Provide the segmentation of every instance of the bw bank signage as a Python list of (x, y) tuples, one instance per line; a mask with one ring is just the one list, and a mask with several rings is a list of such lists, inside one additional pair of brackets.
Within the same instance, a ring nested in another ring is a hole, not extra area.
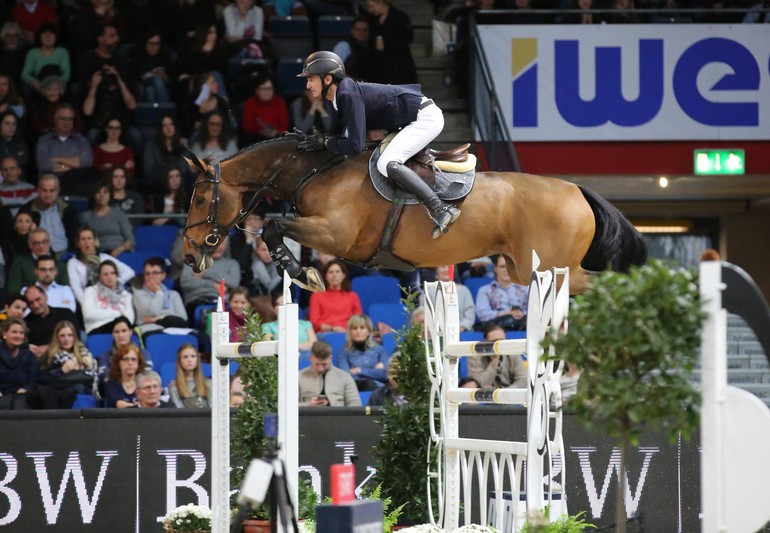
[(487, 56), (491, 60), (495, 88), (514, 138), (519, 141), (672, 140), (770, 140), (770, 39), (764, 25), (662, 25), (560, 25), (541, 26), (481, 25), (478, 30)]
[[(145, 414), (85, 410), (83, 419), (77, 413), (61, 412), (28, 419), (0, 415), (0, 529), (4, 532), (162, 533), (161, 519), (171, 508), (188, 503), (209, 505), (210, 471), (210, 418), (202, 413), (185, 413), (181, 416), (171, 416), (137, 416)], [(640, 448), (631, 451), (628, 470), (629, 486), (624, 495), (628, 514), (641, 515), (645, 528), (658, 533), (698, 531), (699, 487), (698, 452), (696, 444), (672, 446), (653, 436), (642, 438)], [(300, 463), (318, 491), (329, 495), (328, 474), (330, 464), (349, 461), (356, 454), (359, 489), (370, 481), (377, 464), (370, 451), (379, 439), (381, 427), (375, 423), (378, 416), (365, 416), (362, 409), (319, 410), (300, 415)], [(565, 416), (565, 437), (569, 511), (585, 510), (588, 519), (599, 526), (614, 523), (614, 498), (619, 482), (620, 453), (609, 440), (583, 432), (572, 416)], [(527, 421), (521, 412), (491, 407), (469, 410), (470, 414), (461, 416), (461, 435), (489, 438), (523, 438)]]

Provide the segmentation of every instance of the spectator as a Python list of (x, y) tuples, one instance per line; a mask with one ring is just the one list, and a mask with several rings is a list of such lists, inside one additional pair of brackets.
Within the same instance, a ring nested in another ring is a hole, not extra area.
[(225, 39), (230, 45), (230, 52), (227, 56), (232, 56), (252, 40), (260, 42), (263, 40), (264, 21), (264, 17), (262, 8), (254, 4), (254, 0), (236, 0), (223, 10), (223, 16), (225, 28)]
[(495, 261), (495, 280), (489, 284), (481, 287), (477, 293), (476, 302), (476, 313), (483, 329), (492, 324), (500, 325), (506, 330), (521, 330), (526, 328), (526, 316), (528, 301), (528, 287), (511, 283), (506, 263), (506, 258), (500, 254)]
[(370, 38), (370, 29), (368, 17), (360, 16), (356, 17), (351, 28), (351, 35), (344, 40), (336, 44), (333, 50), (343, 61), (348, 76), (359, 81), (370, 81), (373, 77), (372, 71), (377, 68), (377, 64), (375, 60), (374, 51)]
[(7, 318), (0, 326), (2, 337), (0, 344), (0, 410), (18, 410), (27, 409), (27, 394), (35, 390), (38, 377), (38, 367), (36, 357), (25, 345), (25, 337), (27, 333), (27, 329), (23, 320), (19, 318)]
[(0, 313), (0, 323), (1, 323), (9, 318), (16, 318), (23, 319), (27, 311), (28, 307), (26, 299), (21, 294), (15, 294), (7, 297), (2, 313)]
[[(476, 318), (476, 312), (472, 296), (469, 289), (465, 285), (455, 284), (458, 296), (458, 306), (460, 321), (460, 327), (461, 331), (472, 331)], [(449, 266), (445, 265), (435, 268), (436, 281), (445, 282), (453, 281), (449, 275)], [(437, 289), (431, 292), (431, 301), (435, 301)], [(420, 299), (421, 305), (424, 305), (424, 296)]]
[(277, 270), (266, 243), (260, 238), (257, 243), (254, 252), (255, 256), (252, 263), (251, 269), (253, 276), (253, 289), (252, 294), (268, 295), (273, 293), (274, 290), (280, 286), (283, 280)]
[(175, 49), (180, 49), (184, 44), (194, 41), (199, 38), (198, 31), (201, 27), (205, 27), (204, 35), (209, 30), (209, 25), (213, 25), (216, 18), (215, 5), (215, 0), (180, 0), (173, 2), (172, 13), (174, 36)]
[(201, 125), (198, 131), (198, 140), (192, 145), (191, 149), (199, 158), (207, 158), (213, 161), (219, 161), (233, 155), (237, 152), (238, 148), (235, 140), (230, 133), (227, 116), (217, 111), (212, 111), (205, 116)]
[(23, 138), (18, 127), (18, 119), (13, 111), (7, 110), (0, 117), (0, 157), (6, 157), (10, 156), (15, 158), (20, 166), (25, 167), (29, 162), (30, 153), (28, 144)]
[[(41, 257), (49, 257), (52, 255), (51, 250), (51, 242), (48, 232), (42, 228), (36, 228), (29, 233), (28, 237), (28, 241), (31, 252), (28, 254), (21, 254), (14, 259), (9, 272), (8, 283), (8, 289), (12, 292), (21, 292), (23, 287), (36, 283), (38, 279), (35, 272), (36, 262)], [(60, 272), (56, 273), (55, 279), (59, 284), (67, 285), (69, 280), (63, 264), (56, 264), (62, 267)]]
[(64, 47), (59, 45), (57, 29), (52, 23), (45, 23), (36, 31), (35, 42), (38, 47), (28, 50), (21, 76), (22, 82), (39, 94), (41, 90), (41, 81), (50, 76), (56, 76), (62, 80), (65, 85), (69, 82), (71, 74), (69, 51)]
[(200, 355), (197, 349), (193, 344), (185, 343), (178, 348), (176, 362), (176, 378), (169, 383), (168, 388), (170, 399), (174, 406), (180, 408), (206, 408), (210, 406), (211, 379), (204, 377), (201, 366)]
[(77, 211), (60, 196), (60, 180), (55, 174), (43, 174), (38, 181), (37, 189), (38, 197), (22, 207), (39, 216), (39, 226), (47, 231), (51, 239), (51, 249), (53, 254), (58, 256), (70, 249), (75, 247), (79, 223)]
[(388, 381), (384, 386), (377, 389), (372, 392), (367, 403), (368, 406), (383, 406), (387, 403), (393, 403), (397, 405), (404, 405), (406, 401), (403, 394), (398, 389), (397, 378), (399, 370), (398, 357), (394, 355), (388, 363), (387, 372)]
[(124, 21), (116, 9), (114, 0), (91, 0), (91, 4), (86, 1), (73, 20), (74, 35), (70, 35), (72, 49), (78, 50), (98, 45), (103, 34), (103, 27), (109, 27), (114, 31), (116, 42), (126, 34)]
[(133, 111), (136, 109), (136, 101), (134, 96), (115, 67), (106, 64), (102, 69), (93, 73), (88, 93), (83, 103), (82, 110), (89, 127), (88, 137), (92, 145), (96, 145), (103, 136), (101, 129), (105, 129), (112, 123), (114, 129), (114, 120), (118, 120), (121, 130), (117, 130), (118, 135), (113, 134), (113, 138), (107, 137), (107, 141), (115, 151), (124, 150), (122, 145), (116, 146), (118, 138), (121, 132), (135, 150), (141, 149), (143, 142), (140, 132), (129, 125)]
[(367, 5), (369, 14), (370, 30), (370, 37), (374, 51), (374, 67), (371, 72), (372, 79), (368, 81), (387, 84), (412, 84), (418, 82), (415, 63), (411, 51), (410, 46), (414, 40), (414, 32), (410, 18), (406, 13), (393, 6), (388, 0), (368, 0)]
[(118, 348), (112, 357), (109, 367), (109, 379), (104, 386), (105, 407), (127, 408), (136, 407), (137, 401), (136, 388), (137, 390), (136, 378), (138, 373), (144, 372), (146, 367), (144, 358), (138, 347), (131, 342)]
[(76, 313), (77, 303), (71, 288), (66, 282), (62, 284), (58, 283), (55, 279), (59, 276), (59, 272), (63, 272), (66, 278), (66, 269), (64, 265), (56, 261), (52, 255), (43, 255), (36, 258), (34, 272), (37, 279), (34, 285), (44, 290), (47, 296), (49, 305), (53, 307), (66, 308)]
[(116, 25), (109, 23), (94, 26), (98, 34), (95, 47), (82, 50), (77, 56), (77, 62), (73, 81), (77, 86), (73, 89), (77, 97), (83, 97), (88, 86), (92, 81), (95, 73), (103, 71), (105, 67), (111, 67), (115, 71), (119, 71), (124, 77), (127, 73), (126, 63), (120, 56), (116, 55), (120, 42), (120, 37)]
[(163, 46), (163, 41), (160, 32), (150, 30), (142, 39), (130, 62), (129, 79), (142, 88), (141, 100), (152, 103), (165, 104), (171, 101), (169, 86), (170, 77), (173, 73), (173, 61), (169, 53)]
[(136, 391), (137, 401), (134, 407), (139, 408), (172, 408), (176, 406), (172, 403), (161, 400), (162, 386), (160, 375), (156, 372), (149, 370), (137, 374), (136, 379)]
[(167, 177), (170, 167), (178, 170), (187, 183), (191, 183), (194, 177), (190, 168), (184, 159), (182, 154), (187, 148), (187, 141), (181, 137), (180, 131), (174, 118), (169, 115), (164, 115), (158, 124), (153, 142), (149, 141), (145, 144), (143, 164), (144, 172), (143, 184), (155, 191), (164, 189), (164, 181)]
[(242, 381), (240, 375), (236, 373), (230, 377), (229, 404), (231, 408), (236, 408), (243, 404), (245, 400), (245, 395), (244, 386)]
[(45, 27), (56, 27), (58, 24), (58, 18), (55, 7), (50, 0), (23, 0), (15, 5), (11, 12), (11, 17), (19, 26), (23, 32), (25, 42), (32, 43), (40, 30)]
[(10, 208), (13, 217), (19, 209), (18, 208), (37, 197), (37, 193), (34, 185), (21, 180), (22, 170), (17, 159), (13, 156), (5, 156), (0, 161), (0, 169), (3, 179), (0, 185), (0, 205)]
[[(304, 352), (310, 350), (315, 342), (317, 341), (317, 337), (312, 325), (309, 321), (300, 319), (298, 325), (298, 344), (300, 352)], [(263, 337), (266, 340), (277, 340), (279, 335), (279, 325), (277, 320), (262, 324)], [(273, 294), (273, 303), (275, 312), (277, 317), (279, 308), (284, 303), (284, 299), (282, 293), (277, 292)]]
[(579, 10), (582, 12), (576, 13), (562, 14), (557, 16), (555, 22), (563, 24), (601, 24), (605, 22), (601, 14), (594, 13), (594, 4), (593, 0), (573, 0), (572, 9)]
[(353, 291), (351, 283), (347, 276), (347, 270), (343, 263), (336, 259), (327, 262), (322, 271), (326, 286), (326, 291), (313, 293), (310, 298), (309, 319), (317, 332), (345, 332), (350, 318), (354, 315), (363, 313), (358, 295)]
[(11, 110), (19, 119), (24, 116), (26, 108), (23, 100), (17, 89), (17, 83), (8, 73), (0, 73), (0, 113), (4, 113)]
[[(468, 374), (479, 382), (483, 388), (501, 388), (505, 387), (518, 388), (525, 388), (529, 385), (528, 374), (521, 355), (500, 355), (468, 357)], [(497, 325), (491, 325), (484, 332), (484, 341), (496, 341), (506, 339), (505, 330)]]
[[(30, 254), (31, 252), (28, 241), (30, 232), (37, 227), (35, 220), (39, 221), (39, 217), (35, 217), (32, 212), (22, 207), (17, 213), (13, 220), (13, 227), (11, 231), (4, 232), (0, 246), (2, 250), (5, 260), (8, 265), (12, 265), (16, 257), (23, 254)], [(3, 224), (7, 227), (7, 222)]]
[(160, 332), (166, 327), (187, 327), (188, 317), (180, 294), (176, 291), (168, 288), (164, 283), (166, 276), (164, 259), (160, 257), (151, 257), (144, 262), (143, 283), (141, 287), (134, 290), (133, 297), (133, 302), (136, 312), (136, 323), (143, 335)]
[(187, 117), (186, 130), (190, 135), (189, 143), (193, 144), (200, 134), (200, 130), (207, 116), (212, 113), (217, 112), (226, 117), (228, 124), (234, 128), (238, 125), (231, 120), (230, 106), (227, 98), (220, 92), (223, 86), (220, 78), (213, 73), (196, 74), (191, 83), (192, 90), (189, 96), (190, 101), (187, 106), (186, 119)]
[(263, 295), (267, 294), (255, 279), (255, 273), (252, 268), (257, 260), (257, 246), (262, 240), (260, 236), (261, 230), (265, 222), (266, 212), (259, 206), (249, 213), (240, 226), (239, 230), (232, 235), (231, 248), (232, 257), (239, 263), (241, 270), (241, 284), (249, 289), (250, 296)]
[(464, 377), (458, 381), (458, 388), (469, 388), (473, 389), (477, 388), (481, 388), (481, 384), (473, 377)]
[(131, 224), (126, 216), (120, 209), (110, 207), (111, 194), (108, 184), (102, 181), (96, 185), (90, 198), (90, 209), (80, 215), (81, 224), (92, 229), (100, 243), (99, 247), (100, 251), (108, 253), (114, 257), (118, 257), (121, 253), (134, 250), (135, 240)]
[(306, 133), (311, 133), (315, 132), (325, 133), (330, 130), (331, 124), (331, 117), (324, 107), (321, 96), (314, 97), (311, 91), (306, 89), (300, 97), (293, 100), (290, 106), (291, 112), (291, 121), (294, 127)]
[[(98, 373), (101, 389), (109, 377), (112, 360), (119, 349), (131, 345), (136, 346), (133, 342), (133, 333), (132, 324), (127, 317), (120, 317), (113, 322), (112, 334), (113, 342), (109, 350), (105, 351), (97, 357)], [(143, 364), (152, 369), (153, 365), (150, 354), (145, 350), (137, 347), (142, 357)]]
[(54, 127), (52, 131), (43, 135), (38, 139), (36, 149), (36, 161), (38, 171), (42, 173), (52, 173), (59, 177), (62, 189), (68, 194), (81, 192), (88, 183), (92, 183), (95, 175), (92, 169), (93, 160), (91, 144), (87, 139), (74, 130), (75, 110), (69, 103), (61, 102), (54, 113)]
[(134, 277), (135, 273), (133, 269), (127, 265), (107, 254), (97, 252), (98, 241), (92, 228), (84, 227), (78, 230), (76, 239), (78, 251), (67, 263), (67, 271), (71, 287), (77, 300), (82, 305), (84, 292), (87, 287), (97, 283), (99, 276), (99, 266), (103, 261), (110, 260), (117, 265), (120, 279), (119, 283), (124, 284)]
[(332, 366), (332, 352), (330, 344), (319, 341), (313, 344), (310, 357), (311, 365), (299, 373), (299, 401), (301, 405), (320, 407), (321, 406), (361, 406), (361, 401), (355, 383), (349, 374)]
[(229, 291), (229, 319), (230, 341), (233, 342), (245, 341), (247, 333), (246, 328), (247, 315), (245, 311), (249, 304), (248, 295), (248, 291), (245, 287), (239, 286)]
[(639, 24), (645, 22), (642, 16), (632, 11), (635, 9), (634, 0), (613, 0), (612, 5), (613, 12), (610, 13), (607, 17), (607, 22), (611, 24)]
[[(190, 196), (184, 186), (182, 178), (182, 173), (177, 167), (170, 167), (166, 172), (163, 182), (163, 191), (162, 195), (155, 195), (154, 213), (182, 215), (187, 213), (189, 209), (189, 200)], [(168, 225), (184, 227), (186, 223), (186, 217), (158, 217), (153, 219), (152, 225)]]
[(25, 297), (29, 306), (30, 312), (25, 319), (29, 330), (28, 337), (29, 347), (36, 357), (41, 357), (46, 351), (51, 340), (52, 333), (58, 323), (63, 319), (79, 326), (80, 323), (75, 314), (70, 309), (58, 307), (51, 307), (48, 302), (47, 294), (43, 289), (32, 284), (26, 290)]
[(20, 81), (20, 78), (28, 47), (25, 42), (21, 39), (22, 30), (16, 22), (12, 21), (6, 21), (0, 30), (0, 39), (1, 43), (0, 52), (0, 72), (8, 73), (14, 80)]
[(387, 382), (387, 363), (390, 356), (383, 346), (374, 342), (373, 337), (374, 329), (370, 318), (360, 313), (351, 317), (348, 323), (346, 335), (346, 343), (337, 358), (340, 369), (350, 373), (354, 378), (360, 390), (372, 390)]
[(194, 273), (190, 267), (185, 265), (183, 269), (180, 281), (186, 308), (190, 321), (194, 320), (195, 308), (201, 305), (215, 302), (219, 294), (220, 283), (223, 279), (227, 289), (232, 289), (240, 285), (240, 269), (237, 261), (224, 256), (228, 248), (228, 242), (226, 238), (222, 243), (212, 254), (213, 263), (210, 268), (200, 273)]
[[(64, 97), (66, 89), (63, 80), (58, 76), (48, 76), (40, 81), (40, 87), (41, 97), (32, 103), (29, 114), (31, 132), (34, 137), (38, 137), (53, 130), (55, 126), (55, 114), (60, 103), (67, 103)], [(85, 123), (79, 111), (73, 107), (74, 115), (74, 123), (73, 130), (81, 134), (85, 131)]]
[(125, 176), (133, 178), (136, 165), (135, 160), (134, 151), (120, 142), (121, 134), (123, 130), (123, 125), (120, 119), (116, 118), (109, 118), (104, 126), (105, 136), (105, 142), (93, 147), (93, 162), (94, 166), (99, 173), (103, 174), (117, 167), (121, 167)]
[[(141, 194), (134, 189), (133, 180), (122, 166), (117, 165), (108, 172), (111, 195), (110, 203), (110, 207), (118, 209), (123, 212), (126, 216), (131, 215), (144, 214), (144, 200)], [(130, 223), (135, 227), (141, 225), (143, 218), (129, 218)]]
[(752, 5), (749, 10), (745, 15), (742, 22), (745, 23), (770, 23), (770, 0), (764, 0)]
[(95, 390), (97, 369), (93, 356), (79, 340), (77, 328), (71, 322), (61, 321), (55, 326), (48, 349), (39, 360), (39, 376), (38, 380), (44, 409), (70, 409), (78, 394), (93, 395)]
[[(190, 39), (188, 47), (181, 51), (178, 63), (178, 81), (188, 85), (188, 99), (190, 104), (201, 95), (202, 85), (207, 83), (209, 76), (214, 77), (217, 84), (217, 93), (220, 88), (224, 89), (224, 80), (221, 73), (226, 71), (227, 65), (227, 58), (221, 45), (220, 47), (216, 24), (211, 19), (203, 19), (196, 25), (194, 38)], [(194, 125), (194, 120), (186, 124), (188, 132)], [(195, 119), (199, 118), (197, 114), (190, 118)], [(195, 110), (202, 114), (207, 111)], [(213, 110), (213, 106), (208, 110)]]
[(112, 331), (115, 320), (121, 317), (127, 317), (133, 324), (135, 315), (133, 306), (132, 295), (119, 281), (117, 267), (114, 262), (107, 260), (100, 264), (99, 271), (99, 281), (94, 285), (90, 286), (85, 289), (82, 305), (82, 312), (87, 334), (102, 333), (108, 333)]
[(550, 23), (549, 17), (539, 14), (533, 12), (532, 0), (506, 0), (504, 5), (505, 9), (509, 9), (515, 11), (515, 16), (513, 20), (515, 24), (545, 24)]
[(289, 118), (287, 104), (283, 97), (276, 94), (273, 81), (268, 75), (261, 75), (256, 81), (253, 95), (245, 101), (241, 126), (244, 144), (251, 144), (276, 137), (287, 130), (289, 126)]

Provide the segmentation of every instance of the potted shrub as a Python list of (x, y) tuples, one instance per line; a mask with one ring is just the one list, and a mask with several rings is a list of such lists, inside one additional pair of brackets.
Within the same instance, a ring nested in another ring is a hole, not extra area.
[(626, 514), (623, 496), (627, 482), (625, 476), (629, 447), (636, 444), (643, 429), (650, 428), (662, 431), (675, 443), (680, 433), (687, 439), (698, 424), (699, 394), (687, 378), (697, 365), (703, 314), (695, 272), (670, 267), (654, 259), (642, 267), (633, 267), (628, 274), (605, 272), (597, 276), (588, 290), (575, 298), (570, 308), (569, 332), (559, 337), (547, 334), (543, 344), (546, 355), (551, 347), (557, 357), (571, 362), (581, 369), (577, 392), (569, 404), (587, 429), (603, 432), (616, 440), (621, 453), (620, 487), (616, 494), (616, 531), (626, 532)]

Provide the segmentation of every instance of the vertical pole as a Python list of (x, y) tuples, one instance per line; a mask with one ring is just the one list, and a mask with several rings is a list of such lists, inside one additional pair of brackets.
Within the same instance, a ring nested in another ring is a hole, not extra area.
[(298, 304), (291, 302), (291, 278), (284, 272), (284, 304), (279, 308), (278, 367), (279, 380), (278, 385), (278, 440), (280, 444), (279, 456), (284, 462), (286, 468), (284, 474), (296, 515), (298, 500), (298, 447), (299, 443), (298, 418), (298, 358), (299, 354), (298, 341)]
[[(445, 469), (446, 473), (445, 488), (446, 495), (445, 528), (451, 530), (459, 528), (461, 474), (460, 459), (460, 450), (455, 449), (449, 450), (445, 443)], [(458, 358), (444, 358), (442, 346), (443, 368), (443, 375), (441, 381), (441, 400), (446, 410), (446, 423), (445, 440), (459, 437), (459, 404), (448, 401), (447, 392), (458, 387)], [(459, 315), (457, 290), (454, 282), (439, 282), (439, 289), (437, 293), (437, 305), (441, 306), (440, 311), (443, 315), (444, 328), (443, 335), (444, 345), (459, 342)], [(467, 508), (470, 502), (465, 502)]]
[(223, 311), (223, 300), (219, 298), (217, 304), (217, 310), (213, 317), (212, 324), (212, 393), (211, 397), (212, 407), (212, 442), (211, 446), (212, 460), (211, 480), (212, 492), (212, 533), (227, 533), (230, 528), (230, 508), (229, 501), (230, 479), (230, 419), (229, 396), (229, 359), (225, 358), (220, 360), (218, 356), (218, 345), (229, 342), (229, 313)]

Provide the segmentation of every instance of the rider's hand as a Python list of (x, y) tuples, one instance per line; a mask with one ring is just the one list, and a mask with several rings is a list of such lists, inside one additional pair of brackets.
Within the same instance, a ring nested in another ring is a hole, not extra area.
[(325, 144), (326, 140), (325, 136), (319, 134), (317, 135), (309, 135), (298, 143), (297, 148), (300, 151), (315, 151), (320, 150), (325, 148), (327, 146)]

